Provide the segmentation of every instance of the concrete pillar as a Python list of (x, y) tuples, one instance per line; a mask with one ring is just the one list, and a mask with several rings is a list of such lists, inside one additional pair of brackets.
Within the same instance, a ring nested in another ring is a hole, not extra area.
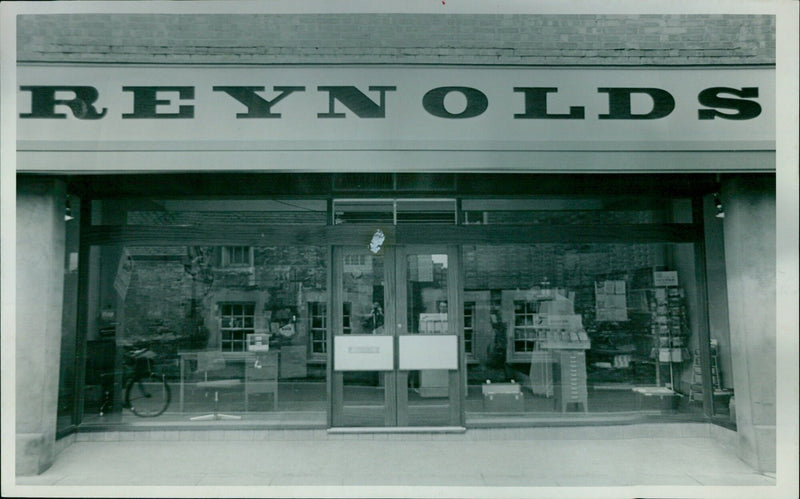
[(64, 271), (65, 232), (64, 228), (65, 188), (63, 182), (51, 178), (22, 176), (17, 179), (16, 287), (16, 475), (29, 475), (41, 473), (52, 464), (54, 456), (58, 392)]
[(736, 406), (737, 429), (739, 444), (739, 457), (759, 471), (776, 472), (776, 216), (775, 177), (771, 175), (742, 175), (726, 179), (722, 186), (722, 201), (725, 213), (724, 224), (725, 255), (729, 309), (730, 336)]

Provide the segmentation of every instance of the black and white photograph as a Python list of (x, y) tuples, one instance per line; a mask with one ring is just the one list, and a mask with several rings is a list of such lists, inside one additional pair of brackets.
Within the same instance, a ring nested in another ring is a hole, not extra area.
[(798, 1), (661, 2), (418, 0), (414, 1), (98, 1), (11, 2), (0, 5), (2, 268), (2, 494), (6, 497), (379, 497), (798, 498)]

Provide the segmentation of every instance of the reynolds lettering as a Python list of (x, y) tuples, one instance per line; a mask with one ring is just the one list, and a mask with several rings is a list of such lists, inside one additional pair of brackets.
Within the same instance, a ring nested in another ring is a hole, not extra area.
[[(675, 102), (672, 95), (664, 90), (656, 88), (598, 88), (598, 92), (603, 93), (608, 93), (609, 109), (609, 113), (599, 115), (598, 118), (602, 120), (648, 120), (659, 119), (667, 116), (674, 110)], [(652, 108), (649, 112), (641, 114), (633, 114), (631, 108), (631, 96), (636, 93), (648, 95), (652, 100)]]
[[(484, 93), (476, 89), (469, 87), (454, 87), (440, 87), (430, 90), (424, 95), (422, 103), (425, 110), (431, 115), (442, 118), (457, 119), (471, 118), (481, 115), (488, 107), (488, 98)], [(459, 113), (451, 113), (445, 108), (444, 101), (446, 96), (452, 92), (457, 92), (462, 94), (466, 99), (466, 107)]]
[(121, 89), (126, 92), (132, 92), (134, 97), (133, 109), (133, 113), (122, 114), (122, 119), (138, 119), (149, 118), (168, 119), (172, 118), (185, 119), (194, 118), (194, 107), (189, 105), (180, 105), (177, 113), (159, 113), (156, 106), (172, 104), (171, 100), (158, 98), (158, 93), (177, 92), (179, 100), (188, 100), (194, 98), (194, 87), (162, 86), (157, 87), (131, 86), (126, 86)]
[(514, 87), (514, 92), (520, 92), (524, 93), (525, 99), (525, 112), (520, 114), (514, 114), (514, 119), (584, 119), (584, 107), (569, 107), (569, 114), (549, 114), (547, 108), (547, 95), (550, 93), (555, 93), (559, 90), (554, 87)]
[(720, 94), (728, 94), (743, 98), (754, 98), (759, 96), (758, 88), (752, 87), (746, 87), (739, 90), (734, 88), (720, 87), (714, 87), (703, 90), (698, 96), (698, 100), (701, 105), (714, 108), (730, 109), (736, 111), (735, 113), (723, 113), (714, 109), (704, 109), (698, 110), (698, 119), (703, 120), (712, 120), (718, 117), (723, 119), (734, 120), (743, 120), (752, 119), (760, 115), (761, 111), (761, 106), (756, 102), (749, 100), (720, 97)]
[[(587, 114), (587, 107), (603, 105), (595, 99), (560, 106), (569, 112), (550, 112), (547, 99), (559, 92), (559, 87), (535, 87), (511, 86), (512, 93), (523, 94), (522, 112), (512, 113), (510, 99), (499, 99), (507, 118), (518, 120), (584, 120), (591, 119), (624, 121), (661, 119), (671, 115), (676, 106), (675, 96), (663, 89), (650, 87), (598, 87), (596, 92), (607, 95), (608, 113)], [(19, 114), (21, 119), (68, 119), (67, 108), (78, 120), (97, 120), (106, 116), (108, 109), (96, 107), (100, 92), (93, 86), (56, 85), (52, 86), (26, 85), (19, 88), (31, 95), (30, 111)], [(306, 86), (272, 86), (273, 97), (265, 96), (266, 86), (212, 86), (213, 92), (223, 93), (245, 107), (244, 111), (216, 107), (217, 117), (225, 118), (233, 116), (237, 119), (278, 119), (293, 113), (293, 106), (301, 97), (292, 94), (306, 92)], [(122, 86), (121, 91), (132, 93), (133, 111), (121, 114), (122, 119), (191, 119), (195, 117), (195, 106), (193, 102), (195, 98), (195, 86)], [(327, 93), (327, 110), (315, 113), (316, 118), (346, 118), (345, 108), (360, 119), (385, 119), (389, 111), (387, 93), (397, 91), (398, 86), (369, 86), (368, 91), (378, 94), (372, 98), (354, 86), (316, 86), (317, 91)], [(698, 109), (697, 120), (751, 120), (761, 115), (762, 107), (755, 99), (760, 96), (758, 87), (712, 87), (701, 90), (696, 99), (706, 109)], [(479, 89), (466, 86), (443, 86), (430, 89), (422, 95), (420, 110), (434, 117), (448, 119), (468, 119), (483, 115), (490, 108), (489, 96)], [(419, 106), (419, 97), (401, 95), (394, 98), (404, 106)], [(457, 111), (444, 102), (454, 94), (463, 98), (466, 104)], [(119, 96), (112, 96), (111, 102), (121, 103)], [(637, 100), (645, 103), (638, 108), (633, 105)], [(571, 96), (566, 95), (561, 98), (562, 103)], [(282, 113), (275, 110), (280, 102)]]
[(265, 87), (214, 86), (212, 90), (224, 92), (246, 106), (248, 110), (247, 113), (237, 113), (235, 118), (281, 118), (281, 113), (272, 113), (272, 107), (279, 102), (292, 93), (305, 91), (305, 87), (301, 86), (274, 86), (272, 91), (281, 92), (278, 96), (271, 100), (266, 100), (255, 93), (263, 90), (264, 92)]
[[(103, 108), (101, 112), (97, 111), (93, 104), (97, 99), (99, 94), (95, 87), (87, 86), (20, 86), (21, 91), (31, 91), (31, 112), (20, 114), (20, 118), (37, 118), (66, 119), (66, 114), (56, 112), (56, 106), (67, 106), (71, 111), (74, 117), (81, 120), (97, 120), (105, 116), (107, 109)], [(69, 92), (75, 96), (70, 99), (56, 99), (56, 92)]]
[(318, 86), (317, 90), (328, 92), (329, 96), (329, 109), (327, 113), (318, 113), (317, 118), (344, 118), (346, 114), (335, 112), (335, 104), (337, 100), (360, 118), (385, 118), (386, 114), (385, 96), (385, 92), (397, 90), (395, 86), (370, 86), (369, 91), (379, 91), (379, 104), (377, 104), (354, 86)]

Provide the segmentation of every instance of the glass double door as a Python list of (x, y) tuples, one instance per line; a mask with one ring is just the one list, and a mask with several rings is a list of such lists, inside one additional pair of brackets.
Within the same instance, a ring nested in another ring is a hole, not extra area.
[(397, 246), (383, 248), (376, 255), (365, 248), (335, 247), (333, 251), (332, 322), (332, 425), (340, 427), (419, 426), (458, 426), (462, 425), (460, 370), (462, 363), (461, 326), (457, 312), (460, 308), (458, 291), (457, 248), (449, 246)]

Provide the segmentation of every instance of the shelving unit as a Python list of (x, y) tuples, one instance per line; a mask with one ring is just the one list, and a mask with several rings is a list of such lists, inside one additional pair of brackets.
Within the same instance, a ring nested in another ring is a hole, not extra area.
[(559, 396), (561, 411), (565, 413), (569, 404), (581, 404), (584, 412), (588, 412), (588, 396), (586, 366), (585, 354), (584, 350), (573, 349), (571, 350), (557, 350), (556, 353), (560, 367), (560, 377), (559, 381), (560, 391)]
[(683, 290), (676, 286), (654, 287), (651, 305), (651, 331), (653, 339), (653, 346), (650, 354), (656, 364), (656, 386), (664, 386), (674, 390), (674, 364), (680, 364), (687, 360), (689, 356), (687, 347), (686, 318), (685, 307), (683, 303)]
[(653, 370), (653, 362), (649, 357), (652, 341), (649, 329), (649, 315), (629, 312), (629, 321), (622, 323), (595, 324), (590, 334), (593, 348), (587, 352), (593, 385), (611, 388), (624, 386), (629, 387), (638, 381), (645, 382)]
[[(582, 325), (582, 316), (574, 313), (574, 294), (562, 289), (551, 288), (544, 284), (540, 287), (524, 290), (503, 290), (501, 294), (503, 316), (508, 321), (506, 359), (507, 364), (527, 365), (524, 372), (517, 367), (528, 388), (535, 396), (554, 397), (559, 387), (562, 399), (569, 394), (570, 402), (580, 402), (586, 407), (586, 396), (580, 397), (586, 390), (585, 350), (591, 348), (591, 342)], [(563, 362), (573, 366), (567, 371), (561, 372), (564, 368)], [(572, 400), (577, 396), (580, 400)], [(557, 377), (560, 381), (556, 384)]]
[[(600, 314), (596, 311), (589, 315), (594, 319), (586, 326), (592, 341), (592, 349), (587, 352), (589, 372), (591, 382), (595, 389), (618, 390), (629, 389), (640, 383), (651, 383), (654, 363), (650, 357), (652, 342), (650, 327), (650, 310), (648, 304), (648, 296), (653, 294), (646, 289), (639, 289), (643, 284), (631, 272), (606, 274), (595, 276), (595, 282), (590, 292), (594, 295), (596, 304), (598, 292), (604, 294), (606, 301), (611, 293), (605, 290), (604, 281), (624, 281), (622, 289), (626, 291), (624, 302), (616, 304), (618, 308), (625, 305), (625, 313), (616, 312), (612, 309)], [(651, 273), (651, 269), (644, 269), (641, 273)], [(616, 290), (619, 286), (615, 285), (613, 294), (617, 296)]]
[[(677, 284), (677, 272), (666, 270), (662, 267), (648, 267), (625, 272), (604, 274), (595, 276), (594, 290), (596, 306), (603, 308), (595, 312), (596, 320), (587, 326), (594, 347), (588, 353), (591, 383), (606, 389), (619, 389), (625, 386), (655, 386), (674, 391), (678, 371), (675, 366), (691, 358), (687, 349), (688, 333), (683, 291)], [(619, 303), (623, 296), (619, 288), (626, 291), (623, 303)]]
[[(712, 339), (710, 344), (711, 384), (713, 392), (715, 398), (722, 398), (725, 403), (732, 394), (731, 390), (722, 389), (722, 385), (719, 368), (719, 362), (718, 345), (716, 340)], [(703, 388), (702, 369), (700, 363), (699, 349), (695, 352), (692, 376), (692, 380), (690, 388), (689, 402), (702, 402), (703, 398)]]

